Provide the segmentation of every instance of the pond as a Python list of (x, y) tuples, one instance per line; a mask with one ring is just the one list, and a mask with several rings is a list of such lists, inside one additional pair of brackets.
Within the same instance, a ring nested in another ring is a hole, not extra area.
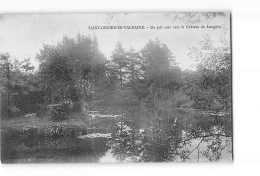
[(146, 110), (136, 106), (129, 107), (100, 107), (95, 109), (95, 111), (88, 111), (86, 115), (86, 120), (88, 123), (88, 128), (87, 133), (83, 133), (73, 136), (59, 136), (43, 137), (35, 135), (21, 137), (19, 136), (2, 136), (2, 159), (6, 163), (39, 163), (46, 162), (50, 163), (65, 162), (115, 163), (118, 162), (196, 162), (219, 161), (232, 161), (231, 117), (209, 113), (203, 113), (192, 110), (178, 109), (174, 109), (170, 112), (166, 111), (162, 111), (158, 112)]

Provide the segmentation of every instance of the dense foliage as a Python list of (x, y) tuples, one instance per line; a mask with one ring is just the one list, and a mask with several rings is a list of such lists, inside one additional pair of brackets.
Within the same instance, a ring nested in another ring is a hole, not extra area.
[(231, 94), (231, 57), (229, 45), (224, 43), (222, 47), (214, 47), (208, 37), (190, 49), (190, 57), (199, 60), (196, 65), (196, 71), (186, 70), (182, 71), (176, 64), (173, 54), (166, 45), (158, 40), (150, 40), (140, 51), (136, 51), (132, 48), (126, 50), (120, 42), (117, 43), (110, 59), (106, 59), (99, 49), (97, 39), (78, 34), (76, 38), (69, 38), (65, 36), (56, 46), (44, 45), (36, 57), (39, 63), (39, 68), (35, 71), (29, 59), (19, 62), (16, 60), (12, 63), (9, 54), (1, 54), (1, 92), (2, 102), (3, 115), (9, 117), (29, 113), (45, 114), (47, 107), (53, 107), (67, 100), (73, 102), (74, 106), (74, 112), (82, 110), (82, 102), (90, 108), (96, 105), (108, 104), (106, 105), (121, 104), (130, 105), (137, 104), (147, 108), (150, 113), (155, 117), (166, 111), (171, 112), (172, 108), (177, 107), (186, 107), (200, 109), (230, 112)]

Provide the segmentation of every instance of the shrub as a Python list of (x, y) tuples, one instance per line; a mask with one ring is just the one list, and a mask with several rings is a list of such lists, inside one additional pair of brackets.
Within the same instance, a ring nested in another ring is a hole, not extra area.
[(82, 106), (80, 101), (75, 101), (73, 105), (72, 111), (75, 112), (81, 112), (82, 111), (82, 107), (80, 106)]
[(49, 113), (55, 121), (56, 120), (64, 120), (70, 112), (73, 107), (73, 102), (70, 100), (67, 100), (63, 101), (57, 104), (51, 104), (47, 106), (47, 109)]
[(36, 113), (37, 116), (42, 117), (40, 116), (45, 116), (46, 114), (46, 109), (47, 111), (46, 106), (46, 105), (42, 103), (43, 104), (36, 104), (31, 107), (30, 112)]

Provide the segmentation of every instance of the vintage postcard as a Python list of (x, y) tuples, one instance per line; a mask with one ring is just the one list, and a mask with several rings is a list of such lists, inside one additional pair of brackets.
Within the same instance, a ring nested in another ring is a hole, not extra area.
[(42, 14), (0, 14), (0, 80), (1, 144), (1, 163), (96, 163), (191, 162), (231, 162), (233, 158), (232, 143), (233, 139), (232, 122), (232, 72), (231, 41), (231, 14), (227, 12), (171, 12), (167, 13), (64, 13)]

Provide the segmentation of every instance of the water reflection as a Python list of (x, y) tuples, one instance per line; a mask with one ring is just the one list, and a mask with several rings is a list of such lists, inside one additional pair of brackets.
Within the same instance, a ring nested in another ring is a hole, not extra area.
[(91, 130), (86, 134), (79, 135), (74, 137), (50, 137), (44, 138), (37, 136), (28, 136), (22, 137), (8, 136), (2, 137), (2, 157), (6, 158), (6, 162), (185, 162), (196, 161), (200, 162), (207, 161), (226, 161), (232, 159), (231, 121), (228, 116), (206, 115), (181, 110), (176, 112), (173, 116), (162, 112), (157, 117), (146, 111), (142, 111), (137, 107), (129, 110), (116, 109), (114, 110), (102, 108), (102, 111), (96, 111), (91, 119)]
[(151, 124), (147, 129), (139, 125), (136, 125), (134, 121), (118, 122), (118, 129), (109, 143), (113, 156), (120, 162), (171, 162), (200, 161), (226, 161), (232, 159), (231, 150), (232, 150), (231, 141), (231, 136), (230, 122), (226, 116), (208, 115), (194, 115), (193, 119), (177, 118), (179, 117), (173, 118), (158, 117), (150, 120)]

